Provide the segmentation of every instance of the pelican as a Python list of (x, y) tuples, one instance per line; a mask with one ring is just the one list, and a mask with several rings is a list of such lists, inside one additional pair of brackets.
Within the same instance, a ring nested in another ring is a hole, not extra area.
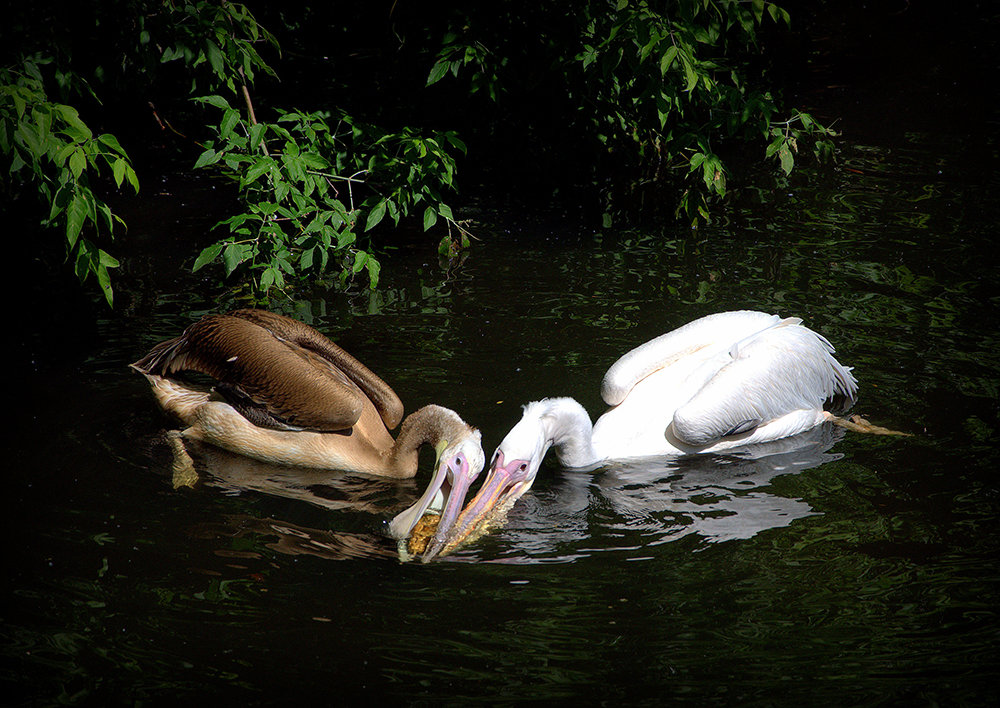
[(566, 468), (592, 469), (609, 460), (717, 452), (792, 436), (835, 417), (823, 408), (831, 403), (847, 409), (856, 399), (857, 383), (850, 370), (833, 358), (834, 347), (822, 336), (802, 325), (802, 319), (749, 311), (734, 311), (705, 316), (656, 338), (626, 353), (606, 371), (601, 390), (603, 400), (611, 407), (593, 425), (585, 408), (572, 398), (550, 398), (526, 404), (521, 420), (512, 428), (495, 451), (487, 479), (441, 543), (433, 543), (422, 559), (454, 549), (484, 522), (501, 517), (531, 486), (547, 451), (553, 447), (559, 463)]
[[(131, 367), (146, 377), (160, 406), (188, 426), (179, 433), (182, 438), (204, 442), (253, 459), (279, 465), (350, 471), (396, 478), (412, 478), (417, 472), (419, 447), (428, 442), (436, 450), (435, 475), (419, 500), (388, 523), (389, 536), (404, 539), (428, 509), (444, 504), (438, 531), (442, 536), (460, 512), (468, 488), (485, 465), (480, 432), (463, 421), (454, 411), (437, 405), (426, 405), (403, 420), (396, 440), (388, 432), (400, 423), (404, 407), (395, 392), (368, 368), (316, 330), (297, 320), (263, 310), (244, 309), (225, 314), (210, 314), (186, 328), (180, 336), (160, 343)], [(217, 379), (212, 389), (185, 382), (173, 376), (188, 370)]]

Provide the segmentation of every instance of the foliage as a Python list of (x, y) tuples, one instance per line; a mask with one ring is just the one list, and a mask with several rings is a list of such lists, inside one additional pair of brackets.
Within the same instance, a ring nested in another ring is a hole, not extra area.
[[(106, 163), (119, 188), (124, 178), (137, 190), (138, 182), (132, 163), (115, 136), (107, 132), (95, 138), (74, 106), (49, 102), (38, 65), (52, 64), (52, 83), (65, 95), (99, 100), (97, 92), (127, 94), (129, 87), (154, 85), (161, 74), (156, 67), (173, 62), (183, 64), (191, 92), (226, 87), (234, 91), (252, 81), (257, 71), (275, 74), (254, 49), (257, 42), (274, 43), (273, 38), (257, 24), (244, 4), (206, 1), (176, 3), (169, 0), (123, 0), (78, 9), (87, 21), (71, 27), (73, 14), (43, 3), (12, 19), (13, 31), (31, 39), (39, 49), (30, 59), (17, 61), (4, 70), (2, 118), (3, 151), (12, 157), (11, 172), (14, 189), (23, 190), (30, 185), (51, 206), (46, 225), (64, 224), (68, 252), (81, 281), (94, 272), (109, 304), (113, 301), (108, 269), (119, 263), (82, 231), (99, 241), (103, 227), (110, 238), (115, 225), (125, 225), (93, 191), (86, 170), (97, 173), (99, 163)], [(83, 77), (86, 73), (100, 85), (95, 92)]]
[[(711, 200), (724, 197), (732, 182), (731, 156), (745, 144), (762, 143), (762, 155), (788, 174), (808, 141), (817, 155), (830, 154), (832, 133), (806, 112), (784, 109), (766, 79), (762, 43), (790, 18), (784, 10), (767, 0), (589, 0), (569, 7), (559, 2), (456, 4), (433, 13), (409, 4), (287, 7), (202, 0), (85, 0), (67, 13), (56, 3), (14, 9), (13, 25), (25, 44), (4, 49), (2, 138), (13, 190), (34, 189), (50, 207), (47, 222), (65, 230), (67, 250), (81, 280), (93, 273), (111, 302), (109, 270), (118, 263), (99, 246), (121, 223), (104, 202), (103, 186), (138, 185), (133, 163), (109, 131), (97, 136), (85, 123), (116, 122), (144, 147), (149, 113), (183, 140), (175, 144), (191, 165), (229, 177), (238, 192), (241, 209), (219, 222), (220, 239), (196, 256), (195, 270), (219, 261), (226, 277), (250, 277), (260, 292), (288, 287), (294, 279), (336, 274), (343, 285), (362, 275), (375, 288), (380, 270), (374, 236), (406, 220), (445, 233), (438, 250), (455, 263), (470, 239), (445, 200), (455, 193), (458, 159), (468, 151), (475, 182), (503, 187), (517, 185), (542, 195), (583, 187), (585, 204), (600, 189), (605, 223), (636, 212), (629, 195), (654, 194), (694, 224), (709, 217)], [(262, 26), (258, 13), (294, 45), (289, 57), (281, 58), (277, 37)], [(277, 86), (278, 67), (297, 77), (291, 85)], [(59, 104), (47, 97), (46, 87), (60, 90)]]
[(280, 112), (277, 121), (255, 123), (218, 95), (198, 99), (223, 111), (216, 138), (198, 158), (195, 167), (215, 166), (238, 183), (246, 210), (222, 222), (231, 235), (203, 250), (195, 262), (195, 269), (220, 258), (228, 275), (242, 266), (259, 273), (257, 280), (260, 290), (285, 287), (286, 277), (326, 272), (334, 259), (342, 283), (364, 270), (373, 289), (378, 283), (380, 265), (374, 253), (358, 244), (358, 233), (370, 231), (388, 215), (394, 223), (421, 210), (424, 229), (431, 229), (440, 217), (460, 234), (464, 231), (439, 195), (453, 185), (456, 164), (448, 149), (464, 150), (464, 146), (454, 133), (436, 133), (425, 138), (409, 128), (394, 134), (360, 122), (341, 112), (333, 126), (329, 112)]
[(148, 44), (156, 37), (164, 44), (158, 59), (163, 63), (180, 62), (188, 71), (207, 66), (209, 70), (208, 78), (203, 78), (197, 73), (192, 74), (190, 89), (193, 93), (202, 90), (216, 91), (224, 87), (235, 94), (253, 83), (258, 72), (275, 77), (275, 71), (261, 56), (255, 45), (259, 44), (277, 50), (278, 46), (276, 38), (258, 23), (248, 8), (242, 3), (201, 1), (175, 4), (170, 2), (163, 2), (164, 13), (153, 14), (139, 17), (141, 43)]
[[(138, 179), (127, 154), (114, 135), (106, 133), (95, 136), (73, 106), (49, 101), (39, 66), (43, 59), (26, 59), (19, 68), (0, 68), (0, 150), (9, 161), (8, 172), (12, 192), (35, 190), (40, 199), (49, 205), (49, 212), (42, 224), (60, 229), (64, 233), (66, 253), (82, 283), (91, 275), (95, 277), (109, 305), (114, 302), (109, 269), (119, 267), (119, 262), (94, 241), (101, 236), (113, 237), (116, 226), (123, 227), (124, 223), (95, 191), (90, 178), (108, 172), (119, 189), (125, 181), (138, 193)], [(92, 237), (83, 235), (85, 226), (94, 233)]]
[[(430, 230), (441, 216), (451, 230), (462, 231), (440, 193), (452, 187), (457, 164), (448, 150), (465, 148), (453, 133), (432, 133), (425, 137), (409, 127), (392, 133), (354, 119), (342, 111), (302, 111), (274, 108), (275, 121), (258, 121), (250, 90), (257, 73), (275, 77), (275, 71), (254, 48), (257, 43), (277, 49), (277, 41), (242, 4), (198, 2), (179, 7), (171, 24), (171, 40), (162, 53), (162, 62), (180, 61), (189, 68), (210, 67), (209, 77), (191, 81), (192, 92), (202, 85), (214, 92), (195, 99), (199, 104), (222, 111), (210, 126), (215, 139), (206, 143), (194, 167), (219, 171), (237, 185), (243, 211), (218, 223), (226, 235), (200, 252), (194, 263), (195, 270), (220, 260), (227, 277), (239, 272), (252, 273), (257, 290), (265, 294), (273, 287), (285, 288), (289, 281), (337, 272), (342, 285), (355, 275), (364, 272), (372, 289), (378, 284), (380, 265), (370, 244), (359, 242), (359, 236), (375, 228), (388, 213), (395, 225), (421, 208), (424, 228)], [(216, 92), (225, 89), (241, 98), (237, 105)]]
[[(578, 4), (570, 20), (557, 2), (536, 6), (529, 30), (542, 38), (529, 46), (529, 68), (511, 61), (517, 54), (503, 44), (504, 31), (477, 21), (473, 13), (457, 20), (445, 35), (427, 80), (429, 85), (465, 70), (471, 73), (470, 92), (488, 94), (495, 102), (531, 83), (523, 79), (528, 72), (548, 71), (559, 79), (541, 86), (550, 91), (553, 83), (564, 86), (564, 101), (558, 106), (564, 120), (559, 129), (573, 133), (576, 145), (591, 146), (591, 164), (599, 165), (601, 155), (613, 155), (629, 175), (641, 175), (646, 184), (671, 179), (682, 184), (677, 210), (693, 220), (708, 219), (708, 197), (726, 195), (728, 171), (720, 154), (722, 145), (764, 139), (766, 158), (776, 157), (785, 174), (792, 170), (801, 139), (812, 136), (817, 157), (832, 155), (831, 131), (805, 112), (794, 110), (786, 120), (779, 120), (780, 105), (770, 89), (750, 79), (757, 73), (749, 63), (758, 50), (758, 30), (765, 21), (788, 24), (788, 12), (765, 0), (679, 0), (669, 3), (621, 0), (616, 3), (597, 1)], [(541, 103), (537, 101), (518, 100), (527, 106)], [(519, 31), (510, 23), (506, 29), (516, 35)]]

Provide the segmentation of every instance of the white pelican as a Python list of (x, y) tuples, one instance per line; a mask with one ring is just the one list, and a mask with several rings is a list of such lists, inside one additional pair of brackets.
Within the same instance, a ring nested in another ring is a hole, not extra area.
[(479, 493), (462, 513), (444, 542), (431, 545), (423, 559), (454, 548), (487, 518), (501, 516), (531, 485), (550, 446), (562, 467), (592, 469), (606, 460), (713, 452), (779, 439), (810, 429), (833, 416), (823, 406), (833, 401), (847, 409), (856, 397), (857, 383), (853, 375), (833, 357), (834, 348), (824, 337), (801, 325), (802, 320), (752, 311), (734, 311), (706, 316), (647, 342), (622, 356), (606, 373), (600, 393), (610, 408), (594, 425), (584, 407), (572, 398), (548, 398), (525, 405), (522, 419), (508, 433), (494, 453), (489, 474)]
[[(404, 419), (395, 441), (389, 433), (402, 419), (403, 405), (392, 389), (370, 370), (316, 330), (296, 320), (266, 311), (250, 309), (206, 316), (188, 327), (180, 336), (156, 345), (147, 355), (130, 366), (146, 376), (161, 407), (188, 426), (179, 434), (184, 438), (202, 441), (244, 456), (279, 465), (350, 471), (397, 478), (413, 477), (417, 473), (419, 447), (428, 442), (438, 454), (433, 478), (419, 501), (389, 522), (389, 534), (397, 539), (406, 538), (427, 509), (447, 498), (438, 529), (442, 535), (458, 515), (469, 486), (485, 465), (480, 433), (447, 408), (429, 404)], [(173, 375), (185, 371), (199, 372), (218, 380), (212, 389), (180, 381)]]

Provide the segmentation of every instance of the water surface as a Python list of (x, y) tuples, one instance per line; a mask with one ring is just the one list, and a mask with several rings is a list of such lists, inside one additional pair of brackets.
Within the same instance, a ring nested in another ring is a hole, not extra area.
[(551, 458), (503, 528), (438, 563), (402, 564), (382, 532), (384, 521), (416, 498), (430, 473), (402, 482), (270, 468), (207, 448), (198, 451), (199, 482), (178, 487), (163, 432), (169, 425), (128, 363), (202, 314), (244, 302), (183, 262), (211, 223), (212, 185), (178, 175), (145, 195), (131, 223), (118, 313), (73, 305), (56, 285), (28, 305), (23, 381), (32, 394), (17, 408), (7, 481), (8, 555), (2, 677), (7, 704), (257, 704), (388, 699), (416, 705), (464, 700), (492, 705), (539, 699), (591, 704), (983, 705), (998, 681), (998, 335), (995, 248), (998, 208), (996, 120), (971, 133), (904, 116), (868, 135), (848, 119), (836, 167), (807, 169), (755, 193), (748, 186), (697, 235), (673, 226), (595, 231), (560, 213), (515, 214), (484, 202), (477, 211), (479, 242), (460, 269), (442, 269), (431, 244), (415, 239), (386, 251), (380, 292), (306, 292), (277, 307), (320, 328), (384, 377), (412, 410), (433, 401), (453, 408), (482, 430), (487, 457), (530, 399), (573, 394), (596, 416), (602, 372), (626, 349), (706, 313), (745, 307), (798, 316), (830, 339), (861, 382), (857, 412), (880, 424), (915, 434), (907, 438), (867, 437), (824, 426), (772, 449), (735, 455), (608, 464), (592, 474), (560, 470)]

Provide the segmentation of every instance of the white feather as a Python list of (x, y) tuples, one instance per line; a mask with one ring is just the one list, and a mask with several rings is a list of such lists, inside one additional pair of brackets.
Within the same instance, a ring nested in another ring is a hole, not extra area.
[(833, 348), (825, 338), (801, 325), (802, 320), (746, 310), (705, 316), (631, 350), (610, 367), (602, 382), (602, 397), (612, 407), (592, 426), (584, 407), (571, 398), (546, 399), (526, 405), (523, 416), (500, 445), (506, 460), (526, 459), (535, 471), (549, 447), (554, 447), (561, 464), (568, 467), (593, 467), (605, 460), (717, 451), (778, 439), (810, 429), (824, 420), (823, 403), (838, 395), (852, 402), (858, 388), (852, 373), (833, 358)]

